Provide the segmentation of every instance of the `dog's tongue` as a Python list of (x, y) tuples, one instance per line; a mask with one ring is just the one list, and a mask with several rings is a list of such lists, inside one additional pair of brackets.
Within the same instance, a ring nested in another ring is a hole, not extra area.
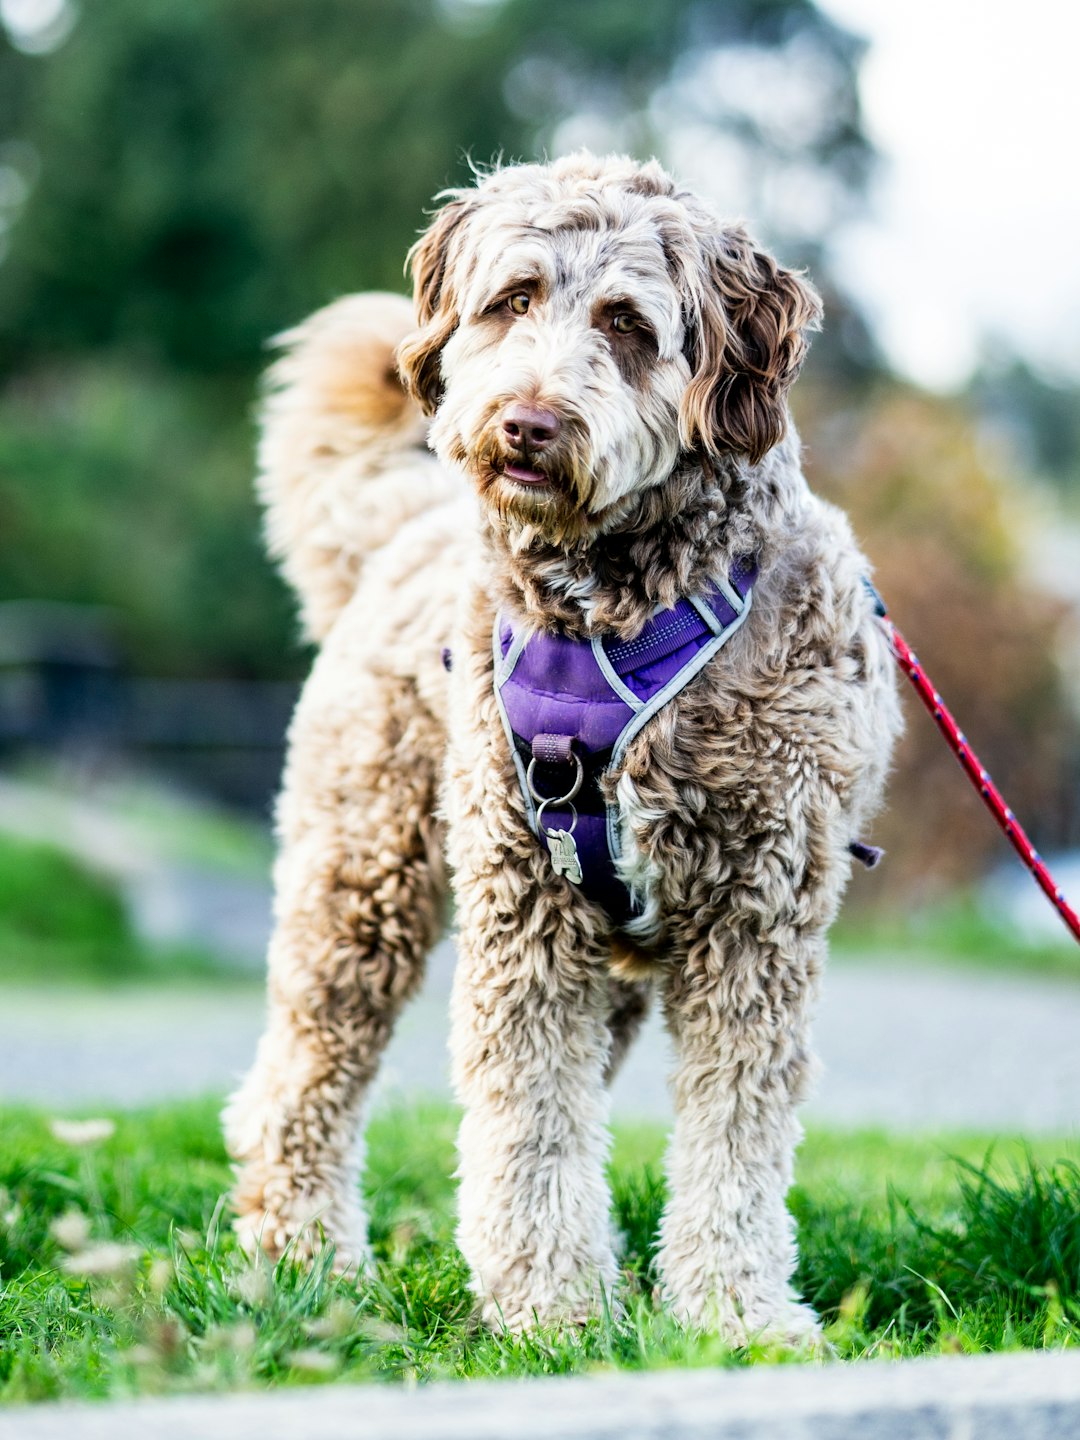
[(504, 471), (505, 475), (521, 484), (532, 485), (544, 485), (549, 483), (547, 476), (542, 473), (517, 464), (506, 464)]

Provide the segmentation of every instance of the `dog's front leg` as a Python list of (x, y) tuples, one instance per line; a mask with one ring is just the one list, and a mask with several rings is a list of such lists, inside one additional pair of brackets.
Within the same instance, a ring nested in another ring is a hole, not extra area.
[(816, 986), (822, 942), (785, 927), (764, 943), (728, 915), (716, 921), (671, 971), (665, 1006), (678, 1057), (674, 1081), (676, 1120), (668, 1161), (671, 1197), (661, 1228), (660, 1266), (665, 1297), (681, 1319), (717, 1330), (732, 1345), (758, 1339), (798, 1343), (818, 1336), (814, 1312), (798, 1302), (790, 1286), (796, 1258), (792, 1220), (784, 1203), (801, 1128), (794, 1113), (812, 1071), (808, 1034), (809, 1012)]
[(579, 1321), (598, 1311), (615, 1278), (605, 1165), (608, 1148), (604, 1078), (610, 1044), (607, 1022), (610, 994), (603, 953), (577, 926), (565, 883), (552, 876), (532, 877), (509, 859), (485, 873), (459, 874), (460, 957), (452, 1004), (452, 1043), (455, 1083), (465, 1109), (460, 1135), (459, 1245), (470, 1265), (485, 1322), (518, 1330), (538, 1322)]
[(332, 1241), (341, 1268), (368, 1257), (367, 1221), (360, 1189), (361, 1125), (366, 1096), (402, 1005), (417, 988), (441, 918), (440, 869), (432, 860), (431, 822), (440, 734), (408, 682), (369, 675), (363, 684), (360, 660), (348, 644), (350, 632), (339, 626), (315, 668), (291, 728), (289, 762), (278, 816), (282, 845), (276, 869), (275, 928), (269, 951), (269, 1020), (252, 1069), (227, 1106), (224, 1119), (228, 1147), (238, 1166), (233, 1197), (237, 1231), (246, 1249), (306, 1256)]

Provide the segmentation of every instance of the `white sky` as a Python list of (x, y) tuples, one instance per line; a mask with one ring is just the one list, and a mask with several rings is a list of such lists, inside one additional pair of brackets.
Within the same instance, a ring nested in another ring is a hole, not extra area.
[(868, 131), (885, 158), (871, 222), (857, 227), (837, 246), (839, 273), (864, 303), (893, 362), (901, 371), (930, 386), (946, 388), (963, 381), (985, 336), (1001, 336), (1046, 371), (1080, 376), (1080, 7), (1074, 0), (820, 0), (822, 8), (872, 43), (863, 67), (862, 94)]

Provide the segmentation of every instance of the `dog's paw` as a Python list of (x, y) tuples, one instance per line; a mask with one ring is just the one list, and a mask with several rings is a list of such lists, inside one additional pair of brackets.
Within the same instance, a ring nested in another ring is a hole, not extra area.
[(235, 1217), (232, 1225), (242, 1249), (252, 1257), (261, 1254), (274, 1261), (286, 1256), (303, 1263), (311, 1263), (332, 1249), (332, 1268), (341, 1274), (370, 1265), (371, 1259), (364, 1222), (358, 1208), (334, 1203), (333, 1197), (291, 1193), (281, 1182), (281, 1177), (262, 1174), (262, 1167), (241, 1166), (233, 1194)]
[(742, 1344), (765, 1349), (777, 1348), (796, 1351), (809, 1357), (824, 1358), (830, 1353), (818, 1316), (809, 1306), (791, 1302), (781, 1311), (758, 1326), (747, 1326), (745, 1316)]
[(673, 1302), (670, 1307), (674, 1315), (684, 1324), (712, 1332), (733, 1349), (753, 1348), (794, 1350), (809, 1355), (825, 1355), (828, 1349), (818, 1317), (811, 1307), (788, 1298), (773, 1304), (762, 1301), (744, 1302), (730, 1292), (717, 1297), (696, 1299), (688, 1303)]
[(584, 1281), (570, 1293), (544, 1293), (536, 1289), (523, 1293), (508, 1287), (500, 1293), (485, 1292), (478, 1306), (478, 1319), (489, 1329), (514, 1333), (549, 1328), (582, 1328), (590, 1322), (606, 1316), (616, 1320), (622, 1317), (625, 1308), (621, 1299), (610, 1287), (597, 1279), (591, 1285)]
[(617, 1319), (623, 1314), (621, 1303), (608, 1301), (606, 1307), (600, 1299), (571, 1301), (542, 1305), (530, 1304), (526, 1301), (504, 1304), (490, 1297), (480, 1305), (479, 1320), (488, 1329), (516, 1334), (541, 1329), (581, 1329), (605, 1313)]
[(303, 1221), (264, 1210), (238, 1214), (232, 1225), (242, 1249), (253, 1258), (261, 1254), (274, 1262), (286, 1256), (300, 1263), (311, 1263), (332, 1252), (331, 1265), (334, 1272), (343, 1274), (361, 1270), (369, 1266), (372, 1260), (370, 1249), (362, 1236), (343, 1237), (327, 1231), (317, 1214)]

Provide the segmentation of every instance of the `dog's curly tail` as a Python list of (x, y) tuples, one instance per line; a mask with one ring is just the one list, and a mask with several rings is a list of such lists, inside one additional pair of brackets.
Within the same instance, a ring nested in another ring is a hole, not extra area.
[(321, 642), (354, 592), (364, 558), (388, 542), (407, 521), (446, 497), (450, 480), (425, 447), (426, 421), (399, 381), (394, 358), (397, 344), (416, 325), (412, 305), (402, 296), (375, 292), (341, 298), (277, 339), (282, 353), (269, 370), (262, 410), (257, 490), (264, 506), (268, 550), (299, 597), (307, 636)]

